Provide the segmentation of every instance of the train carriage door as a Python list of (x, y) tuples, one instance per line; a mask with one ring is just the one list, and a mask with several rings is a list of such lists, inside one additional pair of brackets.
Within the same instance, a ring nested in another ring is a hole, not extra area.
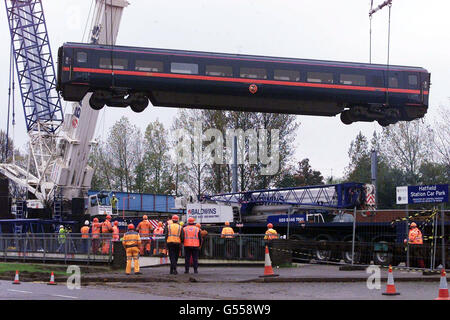
[(429, 90), (431, 75), (432, 74), (426, 73), (421, 73), (420, 76), (421, 76), (420, 83), (421, 101), (424, 105), (428, 106), (428, 100), (426, 94), (424, 93), (429, 91)]
[[(420, 85), (420, 81), (419, 74), (410, 72), (409, 73), (405, 73), (405, 77), (406, 77), (405, 81), (406, 87), (407, 89), (417, 91), (421, 87)], [(421, 101), (421, 97), (417, 94), (408, 94), (408, 101), (412, 103), (418, 103)]]
[(69, 68), (69, 74), (68, 79), (63, 79), (66, 80), (72, 80), (73, 76), (73, 58), (75, 53), (75, 49), (70, 47), (68, 48), (63, 50), (61, 58), (63, 59), (62, 62), (62, 67)]
[(57, 88), (55, 88), (59, 91), (61, 90), (61, 86), (60, 88), (62, 77), (63, 68), (64, 58), (64, 51), (63, 47), (60, 47), (58, 50), (58, 54), (57, 73)]
[[(72, 60), (73, 62), (74, 67), (79, 68), (80, 71), (83, 69), (87, 69), (89, 65), (88, 64), (88, 51), (84, 49), (78, 49), (74, 50), (74, 56)], [(89, 72), (81, 72), (77, 72), (77, 76), (78, 80), (83, 81), (88, 81), (89, 79)]]

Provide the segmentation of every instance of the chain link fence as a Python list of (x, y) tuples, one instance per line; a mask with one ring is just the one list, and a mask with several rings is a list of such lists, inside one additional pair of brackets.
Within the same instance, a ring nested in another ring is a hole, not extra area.
[[(335, 219), (331, 222), (322, 221), (318, 222), (309, 221), (301, 226), (294, 226), (289, 236), (290, 242), (290, 250), (294, 259), (301, 262), (326, 263), (356, 265), (365, 265), (374, 264), (386, 267), (390, 265), (408, 269), (436, 270), (440, 266), (449, 265), (450, 250), (448, 244), (450, 222), (449, 212), (436, 207), (429, 210), (389, 210), (367, 211), (358, 210), (339, 212), (347, 219)], [(409, 229), (412, 222), (416, 223), (423, 236), (423, 244), (410, 244), (408, 240)]]

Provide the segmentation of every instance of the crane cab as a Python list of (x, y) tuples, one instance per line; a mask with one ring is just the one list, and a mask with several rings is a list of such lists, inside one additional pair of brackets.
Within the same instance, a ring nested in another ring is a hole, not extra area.
[[(92, 195), (89, 196), (88, 201), (88, 207), (87, 212), (91, 217), (94, 216), (102, 216), (113, 215), (112, 207), (109, 195), (100, 192), (100, 193)], [(117, 213), (114, 214), (117, 215)]]

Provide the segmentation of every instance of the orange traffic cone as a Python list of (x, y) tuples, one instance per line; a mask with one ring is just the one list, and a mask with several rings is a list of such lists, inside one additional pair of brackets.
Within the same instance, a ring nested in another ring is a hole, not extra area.
[(271, 259), (270, 258), (268, 246), (266, 246), (265, 249), (265, 262), (264, 275), (260, 276), (261, 277), (275, 277), (279, 275), (275, 274), (274, 273), (272, 267)]
[(390, 264), (389, 269), (388, 278), (386, 290), (384, 293), (381, 294), (386, 295), (392, 296), (390, 295), (400, 295), (400, 293), (396, 292), (396, 287), (395, 289), (393, 274), (392, 270), (392, 266)]
[(49, 285), (56, 285), (55, 281), (54, 280), (54, 274), (55, 273), (51, 272), (51, 276), (50, 281), (48, 284)]
[(446, 273), (445, 269), (442, 269), (441, 272), (440, 285), (439, 289), (439, 293), (438, 298), (434, 299), (435, 300), (450, 300), (449, 294), (446, 277)]
[(20, 271), (16, 270), (15, 278), (13, 282), (13, 284), (20, 284), (19, 277), (19, 272)]

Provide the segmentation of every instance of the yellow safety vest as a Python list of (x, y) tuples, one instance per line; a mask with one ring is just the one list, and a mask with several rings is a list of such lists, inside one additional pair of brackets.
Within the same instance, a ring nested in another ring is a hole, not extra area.
[(125, 248), (137, 247), (141, 245), (141, 241), (140, 237), (138, 233), (134, 231), (130, 231), (126, 233), (125, 234), (122, 241), (122, 242)]
[(234, 236), (234, 232), (232, 228), (230, 227), (224, 227), (221, 234), (222, 238), (233, 238)]
[(266, 231), (264, 239), (267, 240), (269, 240), (278, 239), (278, 235), (276, 231), (273, 229), (271, 228)]
[(173, 224), (168, 225), (168, 236), (166, 242), (169, 243), (181, 243), (181, 236), (180, 238), (182, 228), (179, 224), (175, 223), (171, 223)]

